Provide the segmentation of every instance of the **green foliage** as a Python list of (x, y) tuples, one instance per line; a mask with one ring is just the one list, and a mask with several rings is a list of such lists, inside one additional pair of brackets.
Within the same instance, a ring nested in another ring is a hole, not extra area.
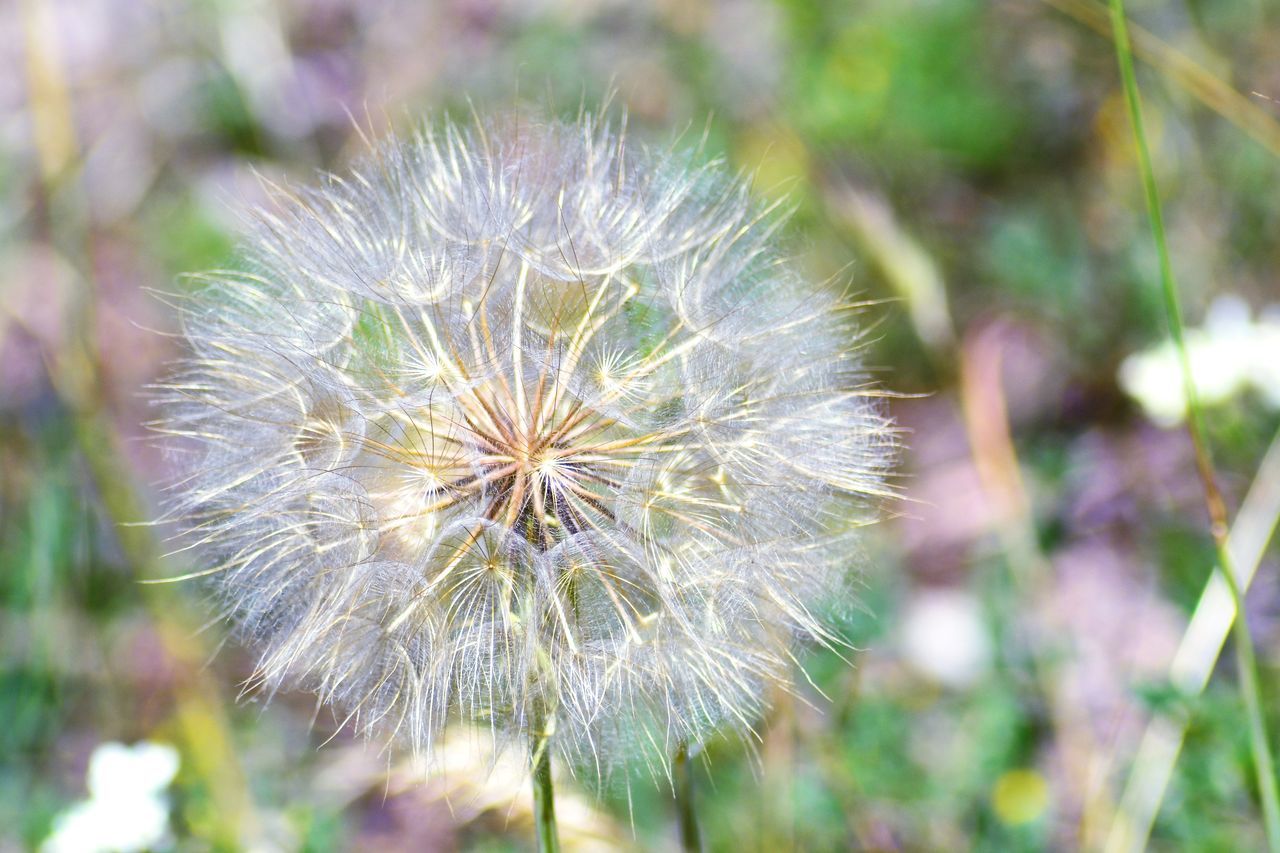
[(988, 49), (987, 4), (965, 0), (947, 3), (878, 1), (848, 5), (832, 4), (820, 14), (809, 3), (789, 3), (791, 34), (795, 48), (790, 85), (795, 97), (790, 100), (796, 125), (820, 145), (855, 145), (861, 152), (885, 155), (909, 149), (941, 158), (963, 168), (992, 169), (1007, 159), (1026, 128), (1010, 87)]

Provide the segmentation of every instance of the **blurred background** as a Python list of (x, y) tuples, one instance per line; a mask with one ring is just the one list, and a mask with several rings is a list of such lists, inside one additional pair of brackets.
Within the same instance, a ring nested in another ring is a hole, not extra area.
[[(352, 737), (305, 695), (241, 695), (254, 661), (209, 620), (198, 583), (140, 584), (199, 568), (141, 523), (154, 515), (163, 462), (147, 440), (145, 389), (176, 351), (174, 315), (148, 291), (182, 288), (178, 273), (233, 264), (238, 214), (264, 197), (256, 175), (305, 181), (360, 154), (358, 126), (378, 132), (431, 115), (527, 102), (566, 115), (614, 90), (635, 134), (664, 142), (680, 132), (753, 175), (756, 193), (795, 205), (789, 231), (799, 261), (813, 276), (848, 282), (877, 305), (867, 359), (900, 398), (890, 404), (904, 434), (900, 501), (868, 536), (859, 605), (841, 619), (854, 665), (829, 652), (809, 653), (803, 701), (778, 696), (756, 744), (710, 743), (697, 773), (708, 850), (1094, 849), (1140, 843), (1150, 823), (1152, 849), (1262, 849), (1259, 810), (1231, 654), (1218, 655), (1226, 631), (1221, 590), (1202, 598), (1214, 554), (1158, 293), (1157, 274), (1104, 5), (1094, 0), (432, 0), (5, 0), (0, 18), (0, 850), (526, 850), (532, 834), (523, 771), (487, 754), (462, 730), (444, 752), (444, 772), (432, 776)], [(1138, 74), (1201, 386), (1241, 569), (1258, 572), (1246, 609), (1260, 652), (1271, 723), (1280, 722), (1280, 559), (1269, 541), (1280, 505), (1280, 243), (1280, 5), (1262, 0), (1132, 0)], [(582, 791), (566, 779), (559, 800), (565, 843), (573, 849), (672, 849), (677, 841), (668, 786), (641, 777), (630, 790)]]

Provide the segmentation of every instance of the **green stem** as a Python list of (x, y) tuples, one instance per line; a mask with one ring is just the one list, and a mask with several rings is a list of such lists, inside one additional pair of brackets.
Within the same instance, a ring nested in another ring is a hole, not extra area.
[[(1229, 584), (1236, 612), (1233, 628), (1237, 663), (1240, 674), (1241, 689), (1245, 703), (1250, 739), (1269, 846), (1273, 853), (1280, 850), (1280, 790), (1278, 792), (1274, 760), (1266, 732), (1259, 673), (1252, 637), (1247, 627), (1242, 593), (1237, 581), (1233, 579)], [(1234, 567), (1224, 569), (1224, 573), (1234, 575)], [(1225, 549), (1220, 549), (1220, 555), (1230, 560)]]
[(531, 751), (531, 772), (533, 788), (535, 830), (538, 853), (559, 853), (560, 846), (555, 815), (554, 792), (551, 769), (551, 720), (541, 707), (534, 711), (530, 733)]
[(682, 849), (691, 853), (696, 853), (701, 850), (701, 841), (694, 800), (694, 787), (693, 772), (688, 751), (687, 744), (682, 743), (676, 751), (673, 762), (673, 769), (675, 796), (677, 806)]
[(1134, 70), (1123, 0), (1111, 0), (1110, 6), (1115, 45), (1126, 100), (1130, 116), (1149, 220), (1159, 259), (1163, 300), (1174, 345), (1178, 355), (1188, 412), (1188, 426), (1211, 520), (1211, 529), (1218, 555), (1218, 568), (1225, 580), (1235, 605), (1233, 631), (1242, 694), (1248, 721), (1249, 736), (1270, 850), (1280, 853), (1280, 793), (1277, 789), (1274, 761), (1266, 733), (1258, 670), (1253, 642), (1245, 616), (1243, 596), (1227, 542), (1228, 528), (1225, 505), (1217, 486), (1211, 452), (1205, 439), (1204, 421), (1185, 342), (1181, 307), (1170, 258), (1160, 201), (1145, 132), (1141, 103)]

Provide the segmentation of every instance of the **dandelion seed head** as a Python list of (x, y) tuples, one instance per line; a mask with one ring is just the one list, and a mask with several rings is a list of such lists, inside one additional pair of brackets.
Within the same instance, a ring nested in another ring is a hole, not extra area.
[(203, 274), (181, 306), (189, 352), (159, 394), (182, 476), (173, 489), (173, 516), (208, 567), (227, 610), (261, 655), (256, 678), (268, 688), (305, 686), (370, 735), (397, 736), (428, 755), (450, 719), (478, 720), (500, 735), (527, 735), (536, 716), (547, 718), (560, 749), (577, 761), (609, 766), (632, 750), (663, 757), (678, 743), (699, 743), (720, 725), (748, 730), (772, 687), (790, 683), (796, 641), (834, 641), (817, 609), (828, 596), (842, 595), (862, 527), (884, 495), (893, 433), (858, 357), (857, 313), (830, 288), (809, 283), (777, 253), (777, 213), (754, 202), (734, 175), (671, 149), (641, 149), (599, 116), (569, 124), (506, 120), (428, 126), (410, 138), (383, 143), (351, 173), (302, 189), (280, 187), (245, 244), (244, 270)]

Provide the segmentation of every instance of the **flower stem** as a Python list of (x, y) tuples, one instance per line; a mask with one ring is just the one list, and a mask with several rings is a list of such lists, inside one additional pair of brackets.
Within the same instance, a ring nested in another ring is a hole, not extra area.
[(694, 802), (694, 784), (692, 768), (690, 763), (687, 744), (681, 743), (674, 756), (673, 765), (674, 784), (682, 849), (694, 853), (701, 850), (700, 832)]
[(1272, 851), (1280, 851), (1280, 793), (1277, 789), (1274, 761), (1266, 733), (1259, 677), (1253, 642), (1245, 616), (1243, 596), (1227, 540), (1228, 527), (1224, 502), (1217, 486), (1211, 452), (1206, 441), (1203, 416), (1184, 339), (1181, 306), (1170, 259), (1160, 202), (1144, 128), (1141, 103), (1134, 70), (1123, 0), (1111, 0), (1110, 6), (1115, 46), (1126, 100), (1129, 111), (1150, 225), (1159, 258), (1162, 292), (1171, 335), (1179, 359), (1188, 413), (1188, 426), (1211, 520), (1211, 529), (1218, 556), (1218, 567), (1230, 592), (1236, 612), (1233, 627), (1240, 685), (1246, 712), (1251, 747), (1269, 846)]
[(560, 847), (555, 815), (554, 792), (551, 769), (550, 738), (552, 721), (536, 702), (530, 731), (531, 753), (531, 773), (533, 789), (535, 830), (538, 853), (559, 853)]

